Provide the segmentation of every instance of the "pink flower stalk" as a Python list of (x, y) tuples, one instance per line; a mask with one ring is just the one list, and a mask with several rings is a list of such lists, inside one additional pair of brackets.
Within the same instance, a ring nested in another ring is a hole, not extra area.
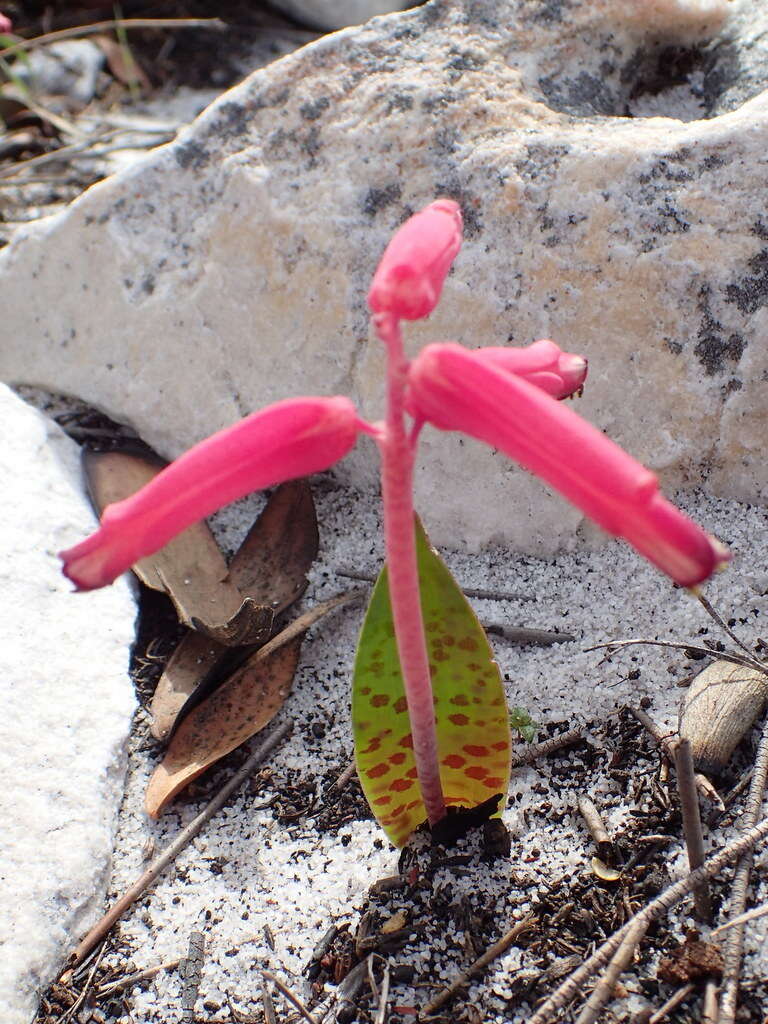
[(439, 199), (412, 217), (399, 228), (386, 248), (374, 275), (368, 295), (368, 306), (375, 314), (391, 314), (398, 319), (415, 320), (429, 315), (437, 304), (444, 282), (453, 260), (460, 249), (462, 238), (462, 217), (457, 203), (447, 199)]
[(660, 495), (656, 477), (589, 423), (520, 376), (501, 370), (481, 356), (453, 344), (435, 344), (425, 347), (411, 365), (409, 375), (409, 400), (418, 415), (443, 430), (458, 430), (496, 447), (555, 488), (607, 531), (625, 538), (645, 557), (683, 586), (693, 586), (705, 579), (729, 558), (726, 550)]
[(180, 532), (224, 505), (251, 492), (328, 468), (350, 451), (362, 426), (353, 403), (343, 396), (327, 398), (301, 398), (282, 401), (253, 414), (193, 447), (134, 495), (105, 508), (99, 530), (77, 545), (61, 554), (64, 572), (82, 591), (107, 585), (140, 559), (159, 549)]

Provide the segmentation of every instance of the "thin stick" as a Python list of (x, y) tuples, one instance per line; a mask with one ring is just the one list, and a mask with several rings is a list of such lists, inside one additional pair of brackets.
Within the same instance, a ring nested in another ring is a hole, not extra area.
[(262, 971), (262, 977), (273, 983), (281, 993), (299, 1012), (308, 1022), (308, 1024), (318, 1024), (315, 1018), (310, 1014), (308, 1010), (297, 996), (273, 974), (267, 971)]
[(91, 951), (108, 933), (112, 927), (163, 871), (202, 829), (207, 822), (222, 808), (233, 793), (246, 781), (256, 768), (292, 731), (293, 723), (289, 721), (280, 725), (270, 734), (233, 777), (223, 786), (219, 792), (162, 853), (86, 935), (69, 958), (67, 974), (87, 957)]
[(0, 58), (8, 56), (20, 51), (28, 51), (62, 40), (96, 34), (118, 28), (123, 29), (175, 29), (196, 28), (222, 30), (227, 27), (225, 22), (218, 18), (204, 19), (187, 18), (177, 19), (113, 19), (57, 30), (29, 39), (24, 39), (0, 50)]
[(584, 794), (578, 797), (578, 808), (600, 855), (603, 859), (613, 849), (613, 844), (598, 810), (593, 801)]
[(650, 923), (642, 920), (636, 920), (633, 925), (626, 933), (604, 973), (590, 995), (577, 1020), (576, 1024), (594, 1024), (604, 1006), (613, 996), (615, 986), (620, 976), (629, 966), (633, 959), (637, 945), (642, 939)]
[(649, 923), (662, 916), (689, 894), (705, 879), (713, 878), (728, 864), (736, 860), (768, 835), (768, 816), (754, 828), (745, 833), (711, 857), (698, 869), (669, 887), (607, 939), (601, 946), (561, 983), (555, 991), (529, 1019), (528, 1024), (549, 1024), (555, 1014), (564, 1008), (580, 993), (585, 982), (598, 970), (606, 965), (620, 945), (626, 933), (639, 917)]
[(511, 644), (522, 646), (530, 645), (541, 646), (552, 646), (556, 644), (575, 641), (575, 635), (525, 627), (514, 627), (496, 623), (482, 624), (486, 632), (493, 636), (499, 636)]
[(202, 973), (205, 945), (205, 939), (201, 932), (194, 930), (189, 935), (188, 952), (183, 965), (183, 980), (181, 996), (182, 1006), (182, 1018), (183, 1024), (192, 1024), (194, 1017), (194, 1008), (197, 1000)]
[(697, 593), (696, 596), (702, 606), (713, 619), (723, 630), (750, 658), (754, 658), (754, 652), (749, 649), (739, 638), (721, 617), (703, 593)]
[[(497, 591), (486, 588), (479, 588), (461, 587), (462, 592), (466, 597), (499, 601), (509, 600), (530, 601), (534, 600), (534, 596), (516, 592)], [(376, 581), (377, 577), (372, 574), (346, 569), (337, 569), (336, 575), (355, 580), (372, 584)]]
[(648, 1020), (648, 1024), (660, 1024), (668, 1015), (673, 1010), (683, 1003), (695, 990), (696, 986), (692, 983), (688, 983), (676, 991)]
[(264, 1014), (264, 1018), (265, 1024), (277, 1024), (277, 1020), (276, 1013), (273, 1001), (266, 984), (262, 984), (262, 1003)]
[(73, 1018), (85, 1001), (92, 986), (95, 975), (99, 967), (107, 947), (106, 940), (102, 945), (100, 950), (91, 967), (84, 985), (76, 1000), (73, 1004), (60, 1019), (61, 1024)]
[(381, 991), (378, 1004), (378, 1010), (373, 1024), (385, 1024), (387, 1012), (387, 1005), (389, 996), (390, 980), (390, 962), (387, 958), (385, 965)]
[(518, 922), (499, 940), (491, 946), (463, 972), (419, 1011), (419, 1016), (427, 1016), (435, 1012), (456, 995), (456, 993), (470, 982), (473, 976), (481, 971), (510, 947), (521, 934), (535, 924), (536, 920), (535, 915), (529, 915)]
[(572, 729), (540, 743), (529, 745), (522, 753), (512, 756), (511, 763), (512, 768), (528, 765), (565, 747), (573, 745), (581, 741), (583, 737), (582, 729)]
[(664, 641), (653, 639), (638, 638), (598, 644), (584, 649), (584, 653), (607, 648), (620, 648), (632, 645), (648, 645), (681, 650), (697, 653), (716, 659), (750, 667), (768, 676), (768, 666), (758, 661), (753, 657), (746, 657), (732, 653), (716, 651), (706, 647), (701, 647), (687, 643)]
[[(683, 823), (683, 830), (687, 851), (689, 870), (693, 871), (701, 866), (705, 861), (704, 844), (699, 805), (695, 781), (695, 774), (690, 741), (686, 739), (680, 739), (675, 745), (675, 762)], [(712, 920), (712, 907), (708, 882), (694, 891), (694, 901), (698, 919), (709, 924)]]
[[(633, 716), (648, 732), (661, 748), (664, 754), (670, 762), (674, 763), (675, 757), (674, 741), (672, 736), (665, 736), (657, 724), (641, 708), (629, 707), (629, 711)], [(714, 787), (707, 778), (699, 773), (695, 773), (694, 780), (699, 794), (709, 801), (714, 803), (721, 809), (725, 809), (722, 800)]]
[(714, 979), (710, 978), (706, 981), (700, 1024), (719, 1024), (718, 988), (717, 983)]
[(95, 993), (97, 999), (105, 998), (141, 982), (152, 978), (164, 971), (176, 969), (182, 962), (182, 957), (132, 973), (98, 988)]
[[(744, 934), (744, 924), (739, 924), (730, 929), (725, 944), (723, 973), (720, 1000), (720, 1024), (733, 1024), (736, 1013)], [(745, 809), (741, 820), (743, 834), (753, 828), (759, 817), (768, 778), (768, 718), (766, 718), (760, 739)], [(729, 912), (732, 917), (738, 917), (744, 914), (752, 862), (752, 854), (746, 853), (738, 862), (734, 874)]]
[(716, 928), (711, 932), (711, 936), (713, 937), (733, 927), (759, 918), (768, 914), (768, 903), (765, 903), (742, 914), (737, 917), (731, 919)]

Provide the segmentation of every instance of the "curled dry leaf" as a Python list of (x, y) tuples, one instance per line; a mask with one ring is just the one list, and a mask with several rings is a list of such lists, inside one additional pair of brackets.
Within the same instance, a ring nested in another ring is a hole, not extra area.
[(613, 882), (617, 881), (621, 878), (622, 872), (609, 866), (597, 856), (593, 856), (590, 861), (591, 869), (594, 875), (603, 881), (609, 882)]
[[(304, 480), (295, 480), (282, 485), (276, 489), (234, 556), (229, 567), (228, 579), (242, 594), (264, 606), (270, 606), (275, 614), (280, 613), (302, 594), (306, 586), (306, 574), (317, 555), (319, 540), (315, 508), (309, 484)], [(158, 683), (151, 705), (152, 719), (151, 732), (160, 741), (167, 739), (181, 709), (203, 680), (219, 682), (227, 668), (225, 661), (230, 648), (192, 630), (181, 642), (169, 661)]]
[[(202, 521), (185, 530), (156, 553), (137, 562), (132, 571), (150, 588), (168, 593), (175, 606), (181, 622), (206, 633), (212, 638), (226, 645), (259, 644), (266, 640), (272, 628), (273, 613), (271, 608), (244, 596), (228, 576), (228, 567), (208, 526)], [(163, 460), (126, 451), (97, 452), (84, 450), (83, 465), (93, 503), (99, 513), (110, 503), (121, 500), (136, 492), (164, 468)]]
[(689, 740), (696, 770), (718, 775), (725, 768), (735, 748), (768, 704), (768, 676), (758, 670), (719, 660), (709, 665), (695, 677), (684, 698), (680, 716), (679, 731), (681, 738)]
[(267, 725), (282, 706), (290, 691), (300, 652), (301, 637), (263, 657), (254, 655), (246, 664), (185, 718), (174, 735), (165, 757), (150, 779), (145, 798), (145, 807), (150, 817), (157, 817), (166, 803), (208, 767), (233, 750)]
[(156, 768), (150, 780), (145, 799), (145, 807), (150, 816), (157, 817), (169, 800), (206, 769), (266, 726), (281, 708), (290, 691), (300, 652), (301, 637), (312, 624), (333, 609), (350, 602), (359, 595), (351, 592), (321, 603), (306, 612), (249, 657), (247, 661), (206, 699), (196, 704), (183, 719), (173, 735), (164, 759)]

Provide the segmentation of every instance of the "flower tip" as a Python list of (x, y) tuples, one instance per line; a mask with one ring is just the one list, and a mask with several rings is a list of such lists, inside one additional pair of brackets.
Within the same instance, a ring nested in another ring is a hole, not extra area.
[(0, 34), (7, 34), (12, 32), (13, 28), (13, 24), (10, 18), (0, 12)]
[(458, 203), (442, 197), (408, 219), (397, 231), (387, 246), (374, 275), (368, 295), (368, 306), (374, 314), (389, 314), (398, 319), (415, 320), (429, 315), (438, 303), (445, 279), (462, 242), (462, 218)]

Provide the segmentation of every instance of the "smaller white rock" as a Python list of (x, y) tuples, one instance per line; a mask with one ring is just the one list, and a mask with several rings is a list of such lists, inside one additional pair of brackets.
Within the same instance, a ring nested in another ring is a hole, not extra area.
[(88, 40), (65, 40), (42, 49), (32, 51), (27, 62), (17, 62), (14, 68), (15, 75), (30, 88), (35, 95), (62, 96), (84, 106), (90, 102), (95, 95), (99, 74), (105, 62), (104, 54), (96, 44)]
[(415, 6), (412, 2), (400, 0), (271, 0), (274, 6), (294, 18), (309, 26), (321, 29), (332, 30), (339, 29), (347, 26), (361, 24), (377, 15), (399, 11)]
[(0, 414), (5, 429), (0, 455), (0, 475), (6, 496), (0, 507), (2, 615), (0, 619), (0, 677), (3, 687), (3, 712), (0, 722), (0, 932), (0, 1002), (3, 1024), (30, 1024), (41, 995), (79, 939), (100, 915), (110, 872), (115, 821), (123, 791), (126, 743), (135, 703), (127, 668), (136, 612), (125, 580), (99, 593), (76, 595), (61, 573), (56, 552), (88, 534), (95, 522), (80, 485), (77, 447), (51, 421), (24, 403), (8, 388), (0, 384)]

